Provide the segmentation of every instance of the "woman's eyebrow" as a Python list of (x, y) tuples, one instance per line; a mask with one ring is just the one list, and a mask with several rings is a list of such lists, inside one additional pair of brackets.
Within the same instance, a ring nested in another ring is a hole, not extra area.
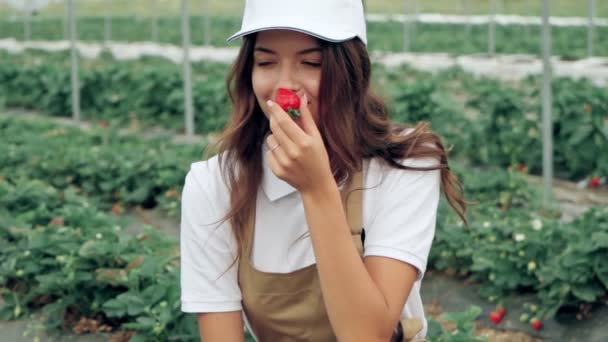
[[(296, 52), (297, 55), (303, 55), (314, 52), (321, 52), (321, 48), (319, 47), (313, 47)], [(253, 50), (256, 51), (263, 52), (276, 55), (278, 54), (277, 52), (267, 48), (258, 46)]]

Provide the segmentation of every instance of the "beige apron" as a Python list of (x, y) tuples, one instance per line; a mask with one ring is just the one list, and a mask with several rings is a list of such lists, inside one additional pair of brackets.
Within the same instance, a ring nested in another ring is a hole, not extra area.
[[(255, 209), (249, 219), (249, 228), (244, 243), (244, 254), (239, 261), (238, 279), (242, 297), (242, 306), (248, 322), (259, 342), (306, 341), (322, 342), (327, 341), (337, 341), (332, 329), (325, 307), (319, 282), (316, 263), (290, 273), (269, 273), (256, 270), (252, 265), (250, 258), (255, 225)], [(363, 246), (361, 237), (362, 191), (351, 192), (347, 203), (345, 198), (351, 189), (362, 189), (362, 172), (357, 172), (341, 191), (342, 203), (346, 203), (345, 207), (354, 242), (361, 256), (363, 255)], [(422, 329), (422, 323), (420, 319), (406, 319), (401, 321), (403, 336), (397, 341), (413, 341), (413, 337)]]

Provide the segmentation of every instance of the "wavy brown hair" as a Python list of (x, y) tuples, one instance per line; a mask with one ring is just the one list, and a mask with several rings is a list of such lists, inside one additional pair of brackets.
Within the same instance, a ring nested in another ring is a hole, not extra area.
[[(335, 179), (339, 182), (362, 168), (362, 159), (376, 157), (394, 168), (428, 171), (440, 169), (442, 190), (448, 202), (465, 223), (466, 204), (462, 195), (462, 187), (448, 165), (448, 154), (439, 136), (430, 131), (427, 123), (419, 123), (406, 135), (401, 134), (408, 126), (396, 124), (390, 120), (386, 103), (370, 90), (371, 62), (365, 46), (359, 38), (340, 43), (331, 43), (319, 40), (322, 50), (322, 65), (319, 98), (318, 126), (324, 140)], [(238, 245), (238, 259), (243, 253), (243, 243), (247, 227), (247, 219), (254, 209), (255, 199), (260, 186), (263, 172), (262, 142), (269, 131), (269, 123), (257, 102), (252, 85), (253, 54), (256, 34), (243, 37), (243, 42), (237, 57), (229, 72), (226, 84), (232, 107), (232, 113), (225, 129), (215, 144), (211, 145), (206, 154), (217, 153), (222, 174), (230, 192), (230, 209), (222, 221), (229, 221)], [(404, 166), (400, 161), (406, 158), (435, 158), (438, 162), (435, 167), (417, 168)]]

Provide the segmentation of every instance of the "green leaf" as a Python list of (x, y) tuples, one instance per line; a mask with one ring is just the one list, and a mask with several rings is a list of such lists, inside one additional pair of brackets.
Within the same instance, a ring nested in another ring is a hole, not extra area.
[(129, 342), (148, 342), (148, 340), (146, 336), (142, 334), (137, 334), (133, 336), (132, 336)]
[(572, 287), (572, 293), (579, 299), (585, 302), (592, 303), (596, 301), (598, 297), (605, 293), (605, 289), (602, 289), (598, 284), (594, 283), (588, 283), (586, 284)]
[(482, 313), (482, 309), (478, 306), (470, 306), (467, 310), (463, 312), (459, 312), (447, 313), (442, 314), (442, 317), (453, 322), (457, 324), (458, 329), (462, 331), (468, 332), (472, 331), (472, 322)]
[(431, 341), (432, 340), (436, 339), (444, 335), (444, 333), (445, 333), (443, 328), (439, 322), (432, 318), (428, 318), (427, 321), (428, 326), (427, 327), (427, 339), (428, 337)]

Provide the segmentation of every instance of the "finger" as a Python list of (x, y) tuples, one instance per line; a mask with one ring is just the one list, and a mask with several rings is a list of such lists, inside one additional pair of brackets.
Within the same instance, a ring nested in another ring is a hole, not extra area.
[(301, 114), (302, 127), (305, 132), (309, 134), (318, 133), (318, 128), (313, 117), (308, 104), (308, 99), (306, 93), (302, 99), (300, 108)]
[(282, 174), (282, 169), (279, 163), (274, 155), (271, 151), (267, 151), (267, 160), (270, 167), (270, 168), (275, 175), (280, 178), (278, 174)]
[(268, 137), (266, 141), (269, 149), (268, 152), (272, 155), (279, 165), (283, 166), (284, 165), (288, 165), (289, 157), (285, 153), (283, 146), (281, 146), (280, 142), (277, 140), (275, 135), (271, 133)]
[(270, 119), (270, 128), (273, 134), (272, 134), (274, 138), (287, 154), (292, 157), (296, 157), (297, 146), (295, 144), (287, 135), (277, 121), (276, 115), (271, 114)]
[(269, 107), (271, 112), (271, 116), (275, 115), (276, 122), (282, 129), (287, 137), (293, 142), (299, 144), (307, 139), (307, 135), (294, 121), (280, 106), (276, 105), (272, 100), (268, 100), (267, 104)]

